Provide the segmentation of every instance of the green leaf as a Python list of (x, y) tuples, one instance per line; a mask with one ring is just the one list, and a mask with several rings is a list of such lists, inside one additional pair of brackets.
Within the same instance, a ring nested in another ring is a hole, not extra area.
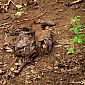
[(82, 38), (83, 36), (83, 34), (78, 34), (77, 36), (78, 38)]
[(78, 39), (78, 42), (76, 43), (81, 44), (83, 43), (83, 40), (82, 39)]
[(68, 40), (71, 41), (69, 42), (73, 44), (73, 39)]
[(16, 8), (19, 9), (23, 7), (21, 4), (16, 4)]
[(79, 38), (82, 36), (76, 36), (78, 37), (74, 37), (73, 40), (74, 43), (82, 44), (83, 42), (82, 38)]
[(70, 23), (70, 25), (74, 25), (76, 21), (75, 19), (72, 19)]
[(81, 24), (79, 24), (75, 27), (78, 29), (82, 29), (83, 27), (83, 25)]
[(22, 12), (18, 12), (14, 15), (19, 16), (20, 16), (24, 13)]
[(79, 38), (78, 37), (74, 37), (73, 40), (74, 43), (77, 43)]
[(74, 48), (70, 47), (72, 48), (68, 48), (67, 54), (73, 54), (74, 52)]
[(78, 34), (79, 33), (77, 28), (71, 28), (69, 29), (75, 33), (73, 34)]
[(70, 24), (71, 26), (72, 24), (72, 26), (76, 24), (78, 22), (80, 22), (80, 18), (82, 17), (79, 16), (74, 17), (71, 21)]
[(80, 19), (82, 17), (80, 16), (76, 16), (77, 19)]

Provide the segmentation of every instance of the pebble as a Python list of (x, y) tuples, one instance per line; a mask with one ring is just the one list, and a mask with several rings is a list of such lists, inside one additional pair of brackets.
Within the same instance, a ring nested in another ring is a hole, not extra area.
[(15, 70), (18, 69), (18, 66), (14, 65), (13, 67)]
[(8, 65), (6, 64), (3, 65), (4, 67)]
[(0, 61), (0, 65), (3, 65), (2, 61), (1, 63)]
[(61, 72), (65, 72), (65, 70), (63, 69), (61, 69)]
[(34, 63), (37, 64), (37, 62)]
[(3, 81), (4, 80), (0, 80), (0, 85), (2, 85)]
[(1, 75), (3, 71), (1, 70), (3, 69), (0, 69), (0, 73)]
[(57, 62), (56, 60), (54, 63), (54, 66), (59, 64), (58, 60)]
[(85, 78), (82, 82), (83, 85), (85, 85)]
[(55, 45), (55, 47), (61, 47), (63, 45)]
[(47, 69), (51, 70), (54, 69), (50, 66), (48, 66)]
[(12, 51), (12, 49), (8, 47), (6, 47), (6, 52), (11, 53)]
[(19, 71), (18, 70), (14, 70), (14, 73), (19, 73)]
[(54, 67), (55, 70), (59, 68), (58, 67)]
[(83, 11), (85, 12), (85, 9), (83, 7), (82, 10)]
[(59, 57), (60, 55), (61, 54), (56, 54), (55, 56)]
[(57, 73), (57, 71), (54, 71), (54, 73)]
[(44, 72), (42, 72), (41, 75), (44, 76)]
[(63, 10), (64, 9), (59, 9), (58, 12), (62, 12)]
[(17, 66), (21, 65), (20, 64), (16, 62), (15, 65)]
[(57, 33), (60, 34), (59, 30)]
[(58, 2), (58, 0), (55, 1)]
[(12, 67), (9, 69), (12, 71), (14, 71), (14, 68)]
[(7, 82), (4, 78), (3, 85), (6, 85)]
[(31, 70), (32, 74), (35, 74), (38, 73), (33, 70)]

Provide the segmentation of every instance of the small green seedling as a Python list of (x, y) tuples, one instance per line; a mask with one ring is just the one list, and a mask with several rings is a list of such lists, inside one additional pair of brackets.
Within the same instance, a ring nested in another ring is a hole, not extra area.
[(77, 24), (80, 24), (80, 18), (82, 17), (79, 16), (77, 16), (73, 18), (70, 23), (71, 26), (76, 27)]
[(77, 16), (73, 18), (70, 23), (70, 31), (71, 31), (76, 35), (71, 39), (72, 47), (70, 48), (68, 48), (68, 50), (67, 54), (73, 54), (74, 52), (74, 44), (76, 43), (80, 45), (84, 42), (83, 39), (83, 34), (78, 33), (83, 30), (83, 26), (80, 22), (80, 18), (82, 17), (79, 16)]
[(17, 11), (15, 15), (17, 16), (21, 16), (24, 12), (19, 12)]
[(20, 4), (16, 4), (16, 8), (19, 9), (21, 9), (23, 6)]
[(77, 36), (73, 38), (73, 43), (82, 44), (83, 43), (83, 39), (78, 37), (79, 36)]
[(74, 52), (74, 48), (70, 47), (72, 48), (68, 48), (67, 54), (73, 54)]
[(71, 28), (69, 29), (75, 33), (73, 34), (78, 34), (79, 32), (77, 28)]

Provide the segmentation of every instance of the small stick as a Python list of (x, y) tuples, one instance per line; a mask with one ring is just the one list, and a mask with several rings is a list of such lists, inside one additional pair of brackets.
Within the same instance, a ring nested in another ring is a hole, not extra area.
[(83, 0), (77, 0), (75, 1), (74, 1), (70, 4), (75, 4), (81, 2)]
[(74, 1), (70, 3), (66, 4), (66, 6), (70, 6), (78, 3), (84, 1), (82, 0), (77, 0), (75, 1)]

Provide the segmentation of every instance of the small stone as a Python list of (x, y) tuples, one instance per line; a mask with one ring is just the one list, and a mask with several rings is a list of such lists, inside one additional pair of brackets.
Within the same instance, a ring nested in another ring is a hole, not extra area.
[(40, 79), (41, 78), (38, 74), (37, 78)]
[(50, 66), (46, 67), (50, 70), (54, 69)]
[(3, 65), (4, 67), (8, 65), (6, 64)]
[(19, 66), (19, 63), (16, 62), (15, 65), (18, 66)]
[(54, 55), (57, 57), (58, 57), (61, 55), (59, 54)]
[(44, 75), (43, 71), (42, 73), (42, 77)]
[(13, 50), (9, 47), (8, 46), (5, 48), (6, 52), (11, 53)]
[(9, 69), (12, 71), (14, 71), (14, 68), (12, 67)]
[(6, 52), (11, 53), (12, 51), (12, 49), (8, 50), (6, 50)]
[(6, 51), (7, 52), (12, 52), (12, 50), (9, 46), (9, 43), (5, 42), (4, 44), (4, 48)]
[(37, 62), (34, 63), (37, 64)]
[(59, 62), (58, 64), (58, 61), (55, 61), (54, 64), (54, 66), (58, 66)]
[(62, 12), (63, 10), (64, 9), (60, 9), (59, 11), (58, 9), (58, 12)]
[(57, 71), (54, 71), (54, 73), (57, 73)]
[(3, 65), (2, 61), (1, 63), (0, 61), (0, 65)]
[(19, 73), (19, 71), (18, 70), (14, 70), (14, 73)]
[(2, 85), (3, 81), (4, 80), (0, 80), (0, 85)]
[(54, 67), (54, 69), (58, 69), (58, 67)]
[(37, 73), (33, 70), (31, 70), (32, 74), (36, 74)]
[(59, 30), (58, 33), (59, 34), (60, 34)]
[(85, 9), (83, 7), (82, 10), (83, 11), (85, 12)]
[(7, 82), (4, 78), (3, 85), (6, 85)]
[(63, 45), (55, 45), (55, 47), (61, 47)]
[(0, 74), (3, 74), (3, 70), (1, 68), (0, 70)]
[(56, 4), (58, 1), (59, 0), (56, 0)]
[(65, 72), (65, 70), (63, 69), (61, 69), (61, 72)]
[(14, 65), (13, 67), (15, 70), (18, 69), (18, 66)]

